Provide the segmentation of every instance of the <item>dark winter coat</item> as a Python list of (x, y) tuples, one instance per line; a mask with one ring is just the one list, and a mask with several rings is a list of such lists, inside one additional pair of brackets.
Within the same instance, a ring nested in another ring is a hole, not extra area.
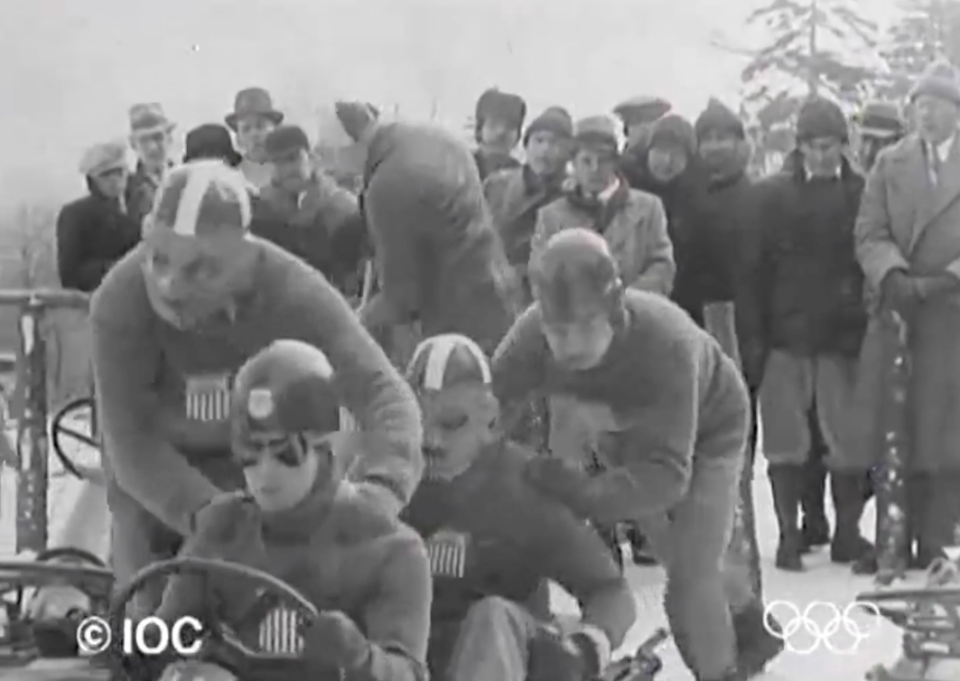
[(93, 183), (88, 181), (90, 195), (65, 205), (58, 216), (56, 228), (56, 239), (58, 270), (61, 286), (90, 293), (96, 289), (109, 269), (140, 242), (141, 236), (140, 222), (134, 217), (122, 211), (119, 202), (104, 197)]
[[(498, 442), (483, 452), (470, 470), (452, 481), (423, 480), (402, 517), (426, 539), (434, 575), (430, 652), (431, 670), (442, 678), (460, 627), (471, 606), (488, 597), (498, 597), (525, 604), (535, 602), (539, 587), (547, 580), (554, 580), (579, 601), (585, 624), (601, 628), (615, 648), (620, 645), (635, 616), (630, 588), (597, 533), (568, 509), (531, 488), (524, 475), (526, 463), (536, 455), (508, 442)], [(549, 613), (532, 610), (536, 616), (547, 618)]]
[(381, 126), (372, 139), (364, 175), (363, 209), (375, 248), (382, 294), (403, 316), (420, 323), (423, 336), (454, 332), (469, 336), (490, 353), (513, 320), (515, 308), (508, 264), (484, 198), (481, 181), (472, 155), (464, 143), (436, 126), (395, 123)]
[(553, 183), (549, 183), (540, 178), (527, 166), (495, 172), (484, 181), (484, 193), (496, 227), (503, 243), (507, 259), (529, 301), (529, 287), (527, 279), (527, 267), (531, 252), (531, 242), (535, 232), (538, 210), (562, 195), (562, 176)]
[(845, 160), (840, 180), (807, 179), (800, 154), (795, 152), (788, 157), (783, 171), (761, 182), (760, 210), (763, 223), (759, 269), (755, 286), (758, 293), (762, 332), (767, 348), (782, 350), (796, 355), (839, 354), (851, 357), (858, 355), (866, 327), (867, 317), (863, 300), (864, 276), (854, 250), (854, 228), (864, 181)]
[(336, 184), (334, 180), (322, 174), (316, 174), (300, 201), (277, 185), (266, 187), (254, 201), (254, 218), (251, 225), (251, 232), (274, 243), (300, 258), (322, 273), (342, 292), (346, 291), (358, 271), (366, 240), (366, 229), (354, 195)]
[(499, 171), (519, 168), (522, 164), (510, 154), (485, 154), (478, 150), (473, 155), (481, 180), (485, 180), (489, 176)]

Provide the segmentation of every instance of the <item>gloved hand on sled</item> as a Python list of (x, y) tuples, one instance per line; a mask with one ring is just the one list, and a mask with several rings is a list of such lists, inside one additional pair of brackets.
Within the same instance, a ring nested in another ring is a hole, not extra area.
[(191, 535), (187, 538), (182, 555), (214, 559), (256, 566), (265, 552), (262, 536), (261, 512), (252, 497), (242, 492), (223, 494), (195, 512)]
[(369, 662), (372, 651), (370, 643), (350, 617), (339, 611), (322, 612), (313, 623), (302, 627), (300, 632), (304, 642), (304, 656), (311, 665), (341, 669), (348, 674), (361, 669)]
[(598, 678), (601, 670), (600, 656), (591, 640), (585, 635), (577, 633), (564, 634), (554, 627), (542, 627), (539, 633), (529, 645), (529, 655), (528, 678), (532, 681), (587, 681)]

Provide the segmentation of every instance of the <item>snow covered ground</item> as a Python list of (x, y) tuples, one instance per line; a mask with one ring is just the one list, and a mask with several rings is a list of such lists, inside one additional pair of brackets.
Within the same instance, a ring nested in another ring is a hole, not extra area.
[[(776, 571), (772, 560), (777, 535), (769, 486), (764, 473), (764, 465), (759, 463), (754, 487), (763, 564), (764, 589), (768, 602), (783, 600), (796, 604), (801, 610), (813, 601), (826, 601), (844, 609), (857, 593), (872, 589), (872, 578), (852, 576), (848, 568), (831, 564), (824, 549), (808, 557), (806, 574), (793, 574)], [(773, 663), (760, 681), (855, 681), (863, 678), (869, 668), (880, 662), (889, 663), (898, 655), (901, 636), (896, 628), (865, 613), (855, 613), (853, 618), (867, 636), (853, 654), (837, 654), (823, 648), (807, 654), (785, 653)], [(624, 648), (634, 648), (657, 627), (664, 625), (661, 602), (663, 575), (659, 568), (629, 568), (629, 578), (634, 587), (641, 615)], [(14, 555), (15, 488), (13, 472), (5, 469), (0, 475), (0, 557)], [(68, 515), (79, 485), (66, 476), (56, 475), (50, 491), (51, 536), (56, 536), (56, 532)], [(664, 670), (657, 681), (688, 681), (692, 678), (681, 662), (673, 646), (667, 643), (663, 648)], [(823, 626), (831, 616), (825, 607), (817, 607), (810, 615)], [(871, 537), (874, 519), (872, 505), (863, 521), (864, 532)], [(836, 636), (836, 647), (847, 648), (853, 641), (841, 631)], [(575, 607), (566, 596), (558, 594), (558, 607), (564, 610)], [(795, 642), (796, 647), (808, 646), (812, 641), (798, 632)], [(920, 584), (921, 574), (912, 573), (909, 580), (910, 585)], [(783, 620), (780, 608), (775, 613)]]

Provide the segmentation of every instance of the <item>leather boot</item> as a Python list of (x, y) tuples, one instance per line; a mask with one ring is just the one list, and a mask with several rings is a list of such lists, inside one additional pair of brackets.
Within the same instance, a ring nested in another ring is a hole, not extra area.
[(800, 499), (804, 483), (804, 468), (800, 465), (778, 464), (769, 466), (768, 475), (773, 493), (774, 505), (780, 534), (775, 563), (777, 568), (789, 571), (802, 571), (804, 568), (802, 560), (802, 541), (798, 522)]
[(804, 467), (805, 482), (801, 497), (802, 519), (801, 535), (804, 552), (809, 552), (812, 548), (827, 545), (830, 541), (830, 528), (825, 509), (825, 500), (826, 480), (828, 472), (825, 462), (828, 452), (827, 447), (820, 430), (814, 410), (809, 419), (809, 425), (811, 444), (809, 455)]
[(781, 653), (785, 646), (781, 624), (771, 616), (764, 619), (764, 607), (752, 606), (742, 611), (732, 614), (732, 620), (736, 637), (738, 661), (738, 667), (744, 678), (748, 679), (763, 673), (767, 664)]
[(937, 559), (946, 557), (945, 548), (955, 544), (955, 528), (957, 517), (957, 498), (960, 493), (956, 486), (959, 482), (957, 474), (939, 472), (926, 477), (924, 488), (926, 493), (923, 505), (923, 513), (919, 519), (918, 535), (917, 566), (925, 569)]
[(831, 546), (831, 562), (844, 564), (857, 561), (873, 552), (873, 546), (860, 533), (859, 526), (864, 506), (866, 479), (862, 472), (832, 472), (831, 477), (831, 489), (836, 515), (836, 530)]

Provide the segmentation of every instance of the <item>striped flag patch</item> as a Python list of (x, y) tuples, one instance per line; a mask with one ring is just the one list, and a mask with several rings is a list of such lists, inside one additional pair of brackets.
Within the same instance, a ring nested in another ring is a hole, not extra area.
[(230, 377), (226, 374), (191, 375), (186, 378), (184, 391), (185, 415), (189, 420), (203, 422), (218, 422), (227, 420), (229, 416), (231, 398)]
[(465, 534), (443, 530), (436, 533), (426, 542), (432, 574), (438, 577), (463, 578), (465, 574), (468, 538)]
[(299, 629), (301, 621), (299, 613), (295, 610), (284, 607), (277, 607), (267, 613), (260, 625), (259, 632), (259, 646), (261, 651), (265, 653), (295, 656), (299, 656), (303, 651), (304, 645), (303, 640), (299, 633)]

